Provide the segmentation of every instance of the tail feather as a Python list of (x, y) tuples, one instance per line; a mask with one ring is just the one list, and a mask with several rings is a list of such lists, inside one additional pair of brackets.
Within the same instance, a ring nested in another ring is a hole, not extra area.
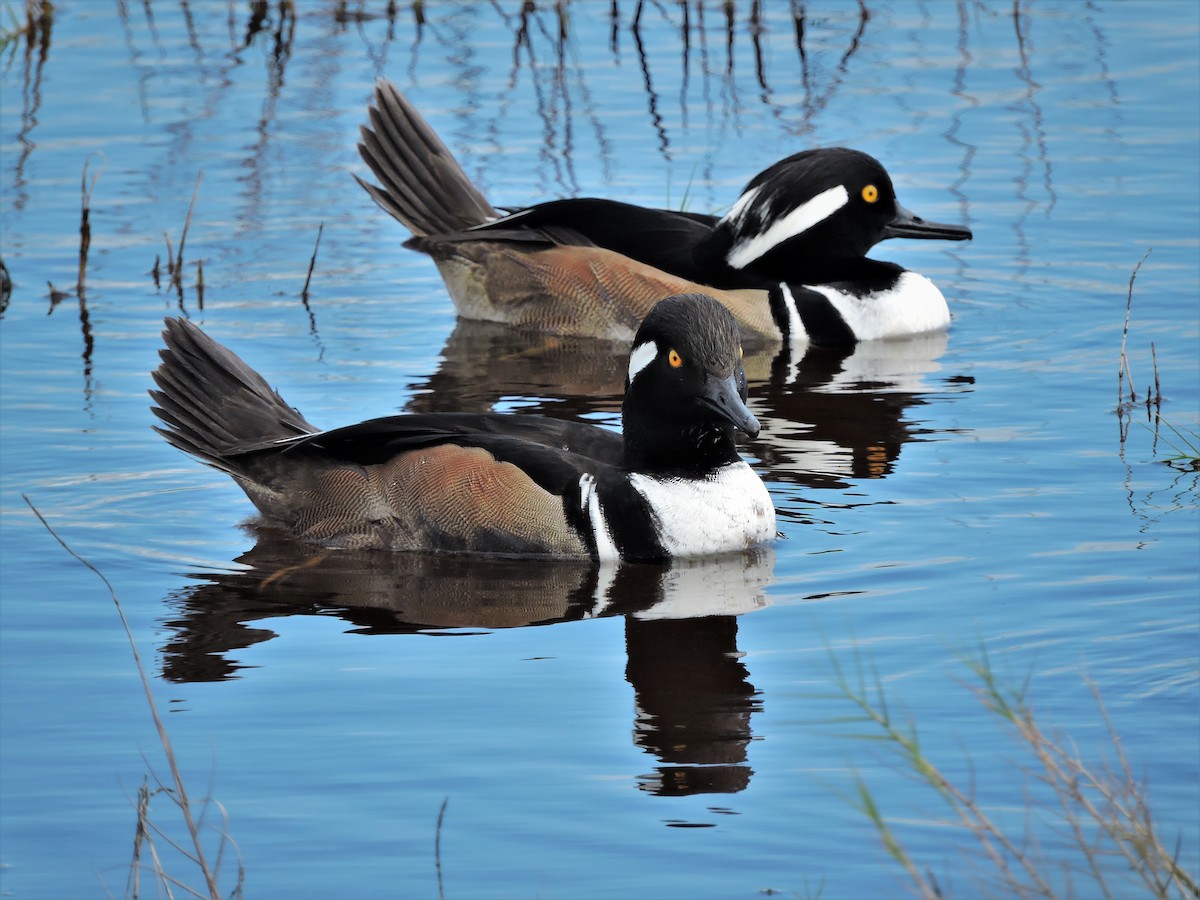
[(406, 226), (417, 237), (458, 232), (497, 217), (498, 213), (474, 185), (436, 133), (389, 80), (378, 79), (373, 104), (369, 111), (370, 124), (361, 128), (360, 154), (380, 183), (377, 187), (355, 176), (379, 206)]
[(161, 365), (151, 374), (159, 389), (148, 392), (157, 405), (151, 410), (166, 426), (153, 428), (174, 446), (223, 471), (237, 476), (242, 470), (236, 457), (250, 447), (317, 431), (258, 374), (233, 353), (211, 339), (197, 326), (179, 318), (166, 318), (163, 336), (166, 346), (160, 351)]

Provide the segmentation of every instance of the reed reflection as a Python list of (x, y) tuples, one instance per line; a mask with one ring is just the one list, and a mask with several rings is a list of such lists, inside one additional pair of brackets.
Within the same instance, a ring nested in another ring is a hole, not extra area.
[(621, 615), (626, 618), (627, 679), (636, 692), (633, 741), (659, 760), (655, 771), (638, 779), (641, 789), (664, 795), (741, 791), (750, 781), (745, 752), (752, 738), (751, 718), (763, 705), (737, 653), (737, 616), (766, 606), (765, 589), (773, 578), (774, 554), (770, 547), (742, 554), (653, 565), (430, 555), (317, 551), (270, 532), (260, 530), (256, 546), (237, 560), (244, 571), (193, 574), (194, 583), (168, 599), (173, 612), (166, 624), (172, 634), (162, 649), (164, 679), (175, 682), (207, 682), (236, 677), (242, 665), (232, 656), (236, 651), (277, 636), (262, 622), (297, 615), (337, 616), (360, 634), (468, 635), (484, 630), (545, 625), (589, 618)]
[(17, 134), (17, 141), (21, 148), (14, 167), (12, 207), (14, 211), (23, 210), (28, 202), (26, 166), (36, 145), (31, 136), (38, 124), (42, 100), (42, 88), (43, 74), (51, 46), (54, 21), (54, 6), (47, 2), (40, 3), (26, 2), (24, 11), (25, 19), (21, 23), (14, 14), (10, 21), (11, 28), (5, 36), (5, 45), (11, 40), (14, 54), (23, 41), (21, 72), (21, 101), (20, 128)]

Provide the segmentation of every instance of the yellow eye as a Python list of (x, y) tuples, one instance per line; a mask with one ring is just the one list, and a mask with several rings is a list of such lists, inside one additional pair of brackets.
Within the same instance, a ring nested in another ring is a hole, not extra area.
[(672, 349), (669, 352), (668, 359), (669, 365), (674, 368), (678, 368), (682, 366), (683, 362), (682, 358), (676, 350)]
[(878, 199), (879, 193), (877, 187), (872, 184), (868, 184), (862, 189), (861, 194), (863, 200), (868, 203), (875, 203)]

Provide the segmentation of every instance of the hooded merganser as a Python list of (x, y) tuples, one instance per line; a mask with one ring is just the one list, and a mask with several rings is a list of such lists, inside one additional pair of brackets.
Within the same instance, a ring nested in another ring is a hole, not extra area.
[(718, 301), (703, 295), (683, 295), (658, 302), (639, 327), (629, 359), (621, 435), (597, 426), (539, 417), (488, 413), (430, 413), (384, 417), (325, 432), (311, 425), (242, 360), (185, 320), (167, 318), (160, 366), (154, 371), (153, 411), (168, 427), (155, 429), (173, 445), (233, 477), (262, 514), (264, 523), (311, 543), (334, 548), (421, 550), (642, 560), (743, 550), (775, 536), (775, 512), (763, 482), (736, 452), (735, 429), (756, 436), (760, 426), (745, 404), (747, 393), (738, 328), (732, 316)]
[(863, 152), (844, 148), (811, 149), (786, 158), (754, 177), (724, 217), (647, 208), (611, 200), (584, 198), (552, 201), (516, 210), (497, 211), (472, 183), (443, 142), (392, 83), (380, 79), (358, 149), (381, 186), (356, 178), (375, 201), (414, 233), (406, 245), (432, 256), (462, 316), (566, 334), (626, 340), (656, 301), (669, 294), (703, 292), (716, 297), (732, 311), (747, 342), (846, 346), (862, 340), (902, 337), (945, 328), (951, 319), (944, 296), (930, 280), (892, 263), (869, 259), (864, 254), (879, 241), (893, 237), (962, 240), (972, 237), (968, 228), (925, 221), (898, 205), (890, 177), (880, 163)]

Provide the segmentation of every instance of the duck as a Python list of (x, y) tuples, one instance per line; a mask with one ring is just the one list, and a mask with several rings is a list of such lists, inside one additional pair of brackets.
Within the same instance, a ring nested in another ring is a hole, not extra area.
[(628, 359), (620, 434), (598, 425), (519, 414), (441, 412), (391, 415), (325, 431), (311, 424), (242, 359), (187, 320), (167, 317), (151, 395), (157, 431), (173, 446), (232, 477), (260, 513), (259, 525), (327, 549), (418, 551), (643, 561), (722, 554), (755, 548), (775, 538), (775, 511), (765, 484), (736, 449), (735, 432), (756, 436), (761, 426), (748, 407), (742, 343), (734, 317), (717, 299), (701, 294), (670, 296), (654, 305), (637, 330)]
[(950, 307), (932, 280), (893, 263), (866, 257), (871, 247), (888, 238), (967, 240), (973, 236), (967, 227), (924, 220), (899, 204), (890, 175), (879, 161), (863, 152), (842, 146), (804, 150), (775, 163), (751, 179), (724, 216), (649, 208), (601, 197), (557, 199), (520, 208), (495, 208), (474, 184), (436, 132), (392, 82), (378, 79), (366, 122), (360, 129), (359, 152), (378, 184), (353, 176), (379, 206), (413, 234), (404, 244), (433, 258), (460, 316), (557, 334), (628, 341), (656, 301), (673, 294), (706, 293), (731, 310), (745, 342), (756, 347), (785, 344), (797, 359), (809, 345), (847, 347), (866, 340), (897, 339), (948, 328)]

